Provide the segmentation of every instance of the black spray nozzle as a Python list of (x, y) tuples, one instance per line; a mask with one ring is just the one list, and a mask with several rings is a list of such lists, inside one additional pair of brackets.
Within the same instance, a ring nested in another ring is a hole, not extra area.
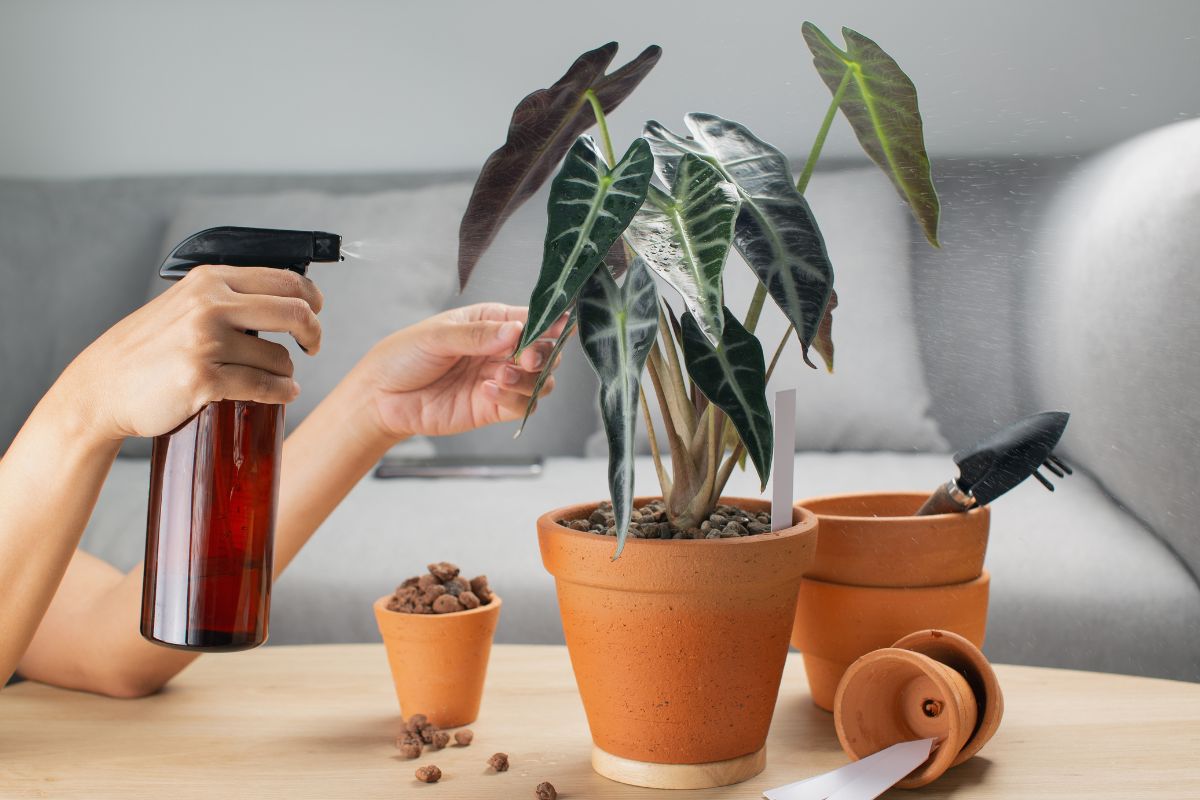
[(171, 281), (181, 279), (194, 267), (205, 264), (264, 267), (286, 269), (305, 275), (310, 262), (335, 262), (340, 260), (341, 236), (326, 232), (224, 226), (207, 229), (192, 235), (175, 247), (164, 261), (159, 270), (160, 276)]

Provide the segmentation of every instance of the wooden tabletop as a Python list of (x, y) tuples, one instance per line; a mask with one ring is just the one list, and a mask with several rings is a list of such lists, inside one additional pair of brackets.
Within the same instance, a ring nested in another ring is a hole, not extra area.
[[(472, 746), (425, 753), (417, 762), (400, 759), (393, 743), (400, 718), (382, 645), (266, 647), (247, 653), (204, 656), (160, 694), (143, 700), (119, 701), (24, 682), (0, 693), (0, 798), (261, 798), (503, 800), (533, 798), (536, 784), (550, 780), (563, 798), (759, 798), (763, 789), (808, 777), (848, 763), (834, 735), (831, 716), (810, 705), (800, 657), (790, 656), (768, 746), (766, 772), (740, 786), (692, 792), (639, 789), (603, 779), (589, 769), (590, 739), (564, 647), (498, 645), (493, 653), (483, 707)], [(1006, 715), (997, 735), (978, 756), (917, 793), (892, 790), (892, 797), (1017, 798), (1200, 797), (1200, 684), (1003, 665), (996, 668), (1006, 697)], [(414, 781), (416, 766), (436, 763), (445, 775), (436, 786)], [(509, 753), (512, 769), (503, 775), (487, 771), (486, 759), (497, 750)]]

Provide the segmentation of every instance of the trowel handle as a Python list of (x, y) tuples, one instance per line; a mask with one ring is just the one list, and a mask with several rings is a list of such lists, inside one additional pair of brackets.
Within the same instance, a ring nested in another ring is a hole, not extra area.
[(951, 479), (943, 484), (928, 498), (915, 515), (919, 516), (949, 513), (959, 513), (967, 511), (974, 506), (974, 498), (961, 490), (955, 479)]

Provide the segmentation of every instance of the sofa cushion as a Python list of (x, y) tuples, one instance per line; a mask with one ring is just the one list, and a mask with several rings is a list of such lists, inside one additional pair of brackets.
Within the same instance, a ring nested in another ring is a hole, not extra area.
[(1126, 508), (1151, 525), (1200, 576), (1200, 457), (1200, 349), (1200, 273), (1197, 269), (1200, 233), (1200, 121), (1194, 118), (1148, 133), (1122, 145), (1085, 166), (1058, 200), (1042, 246), (1043, 267), (1032, 289), (1028, 347), (1037, 369), (1037, 390), (1044, 406), (1060, 406), (1074, 412), (1064, 443), (1065, 452), (1088, 469)]
[[(833, 316), (833, 337), (836, 349), (834, 374), (806, 367), (794, 336), (784, 351), (767, 391), (798, 388), (795, 447), (802, 450), (873, 450), (939, 452), (948, 449), (929, 411), (931, 400), (921, 359), (911, 300), (907, 213), (885, 176), (874, 167), (816, 173), (806, 194), (827, 244), (840, 303)], [(731, 251), (724, 275), (726, 305), (742, 319), (759, 282), (735, 250)], [(787, 320), (769, 298), (757, 330), (768, 364), (787, 327)], [(606, 451), (601, 431), (589, 443), (588, 455), (601, 455)], [(678, 306), (675, 290), (660, 283), (660, 293)], [(657, 405), (651, 397), (660, 442), (665, 441)], [(639, 428), (639, 451), (649, 453), (648, 435)], [(815, 351), (810, 358), (821, 364)]]
[[(604, 494), (606, 465), (602, 459), (549, 459), (542, 478), (495, 480), (362, 480), (278, 580), (271, 608), (271, 643), (378, 641), (370, 603), (431, 561), (452, 560), (471, 573), (487, 573), (505, 602), (496, 637), (502, 642), (561, 642), (561, 631), (552, 580), (541, 566), (533, 520), (544, 511)], [(1116, 505), (1087, 476), (1075, 476), (1052, 495), (1029, 481), (998, 502), (994, 510), (987, 563), (993, 577), (986, 652), (996, 661), (1077, 668), (1200, 680), (1200, 589), (1177, 558), (1140, 523)], [(796, 456), (796, 482), (805, 496), (850, 491), (932, 489), (953, 471), (947, 456), (919, 454), (814, 453)], [(144, 544), (147, 462), (127, 459), (117, 461), (83, 541), (84, 548), (126, 569), (138, 563)], [(735, 472), (729, 494), (756, 497), (756, 480), (751, 472)], [(653, 469), (645, 457), (637, 465), (644, 492), (651, 492)]]

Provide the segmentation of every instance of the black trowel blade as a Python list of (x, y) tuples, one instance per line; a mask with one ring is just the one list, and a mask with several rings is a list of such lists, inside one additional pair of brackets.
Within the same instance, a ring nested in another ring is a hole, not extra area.
[(1030, 477), (1048, 457), (1063, 435), (1070, 415), (1066, 412), (1054, 411), (1039, 413), (1020, 419), (972, 447), (961, 450), (953, 457), (960, 470), (959, 487), (973, 495), (977, 505), (986, 505)]

